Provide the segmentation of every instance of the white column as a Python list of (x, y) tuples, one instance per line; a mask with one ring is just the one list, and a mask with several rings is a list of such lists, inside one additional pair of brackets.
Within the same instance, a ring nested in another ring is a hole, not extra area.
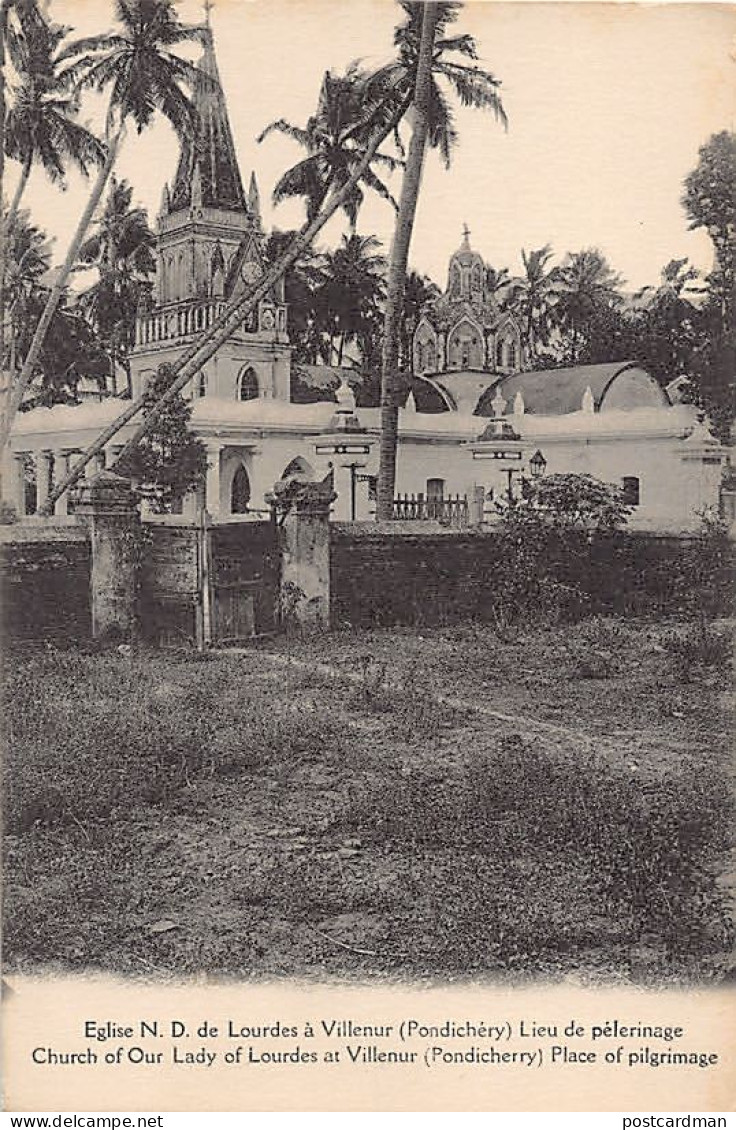
[(207, 510), (212, 517), (220, 516), (221, 511), (220, 490), (221, 454), (223, 445), (218, 443), (207, 443), (207, 451), (208, 463), (206, 485), (206, 497), (205, 502)]
[(352, 475), (350, 465), (347, 466), (337, 459), (334, 463), (334, 487), (337, 497), (333, 505), (332, 511), (334, 519), (338, 521), (346, 522), (351, 520), (351, 489)]
[(51, 480), (51, 463), (52, 453), (49, 451), (42, 451), (35, 454), (36, 466), (36, 511), (39, 513), (47, 501), (50, 490)]
[[(58, 485), (68, 473), (70, 464), (70, 455), (68, 451), (62, 450), (54, 452), (54, 485)], [(63, 516), (68, 514), (69, 491), (65, 491), (63, 495), (57, 501), (55, 507), (55, 513)]]
[(11, 485), (12, 493), (12, 501), (19, 519), (26, 515), (26, 492), (25, 488), (26, 478), (26, 453), (15, 453), (12, 458), (12, 481)]

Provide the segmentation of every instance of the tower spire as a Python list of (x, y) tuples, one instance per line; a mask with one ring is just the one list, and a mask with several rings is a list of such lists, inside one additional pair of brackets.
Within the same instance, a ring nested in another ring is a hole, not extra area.
[(247, 211), (247, 204), (237, 160), (225, 99), (218, 71), (210, 22), (211, 0), (204, 1), (206, 19), (203, 54), (198, 64), (193, 93), (193, 100), (197, 123), (194, 136), (185, 139), (171, 193), (171, 212), (186, 210), (193, 206), (192, 189), (198, 178), (201, 194), (201, 206), (231, 211)]

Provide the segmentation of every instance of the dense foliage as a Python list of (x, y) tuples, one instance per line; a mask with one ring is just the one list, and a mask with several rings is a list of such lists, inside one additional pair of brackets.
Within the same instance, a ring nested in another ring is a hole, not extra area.
[[(115, 470), (129, 476), (137, 483), (141, 493), (158, 512), (166, 512), (177, 506), (186, 493), (195, 490), (203, 482), (207, 467), (206, 446), (190, 432), (189, 425), (192, 407), (178, 394), (166, 406), (155, 425), (133, 452), (119, 462)], [(157, 403), (171, 384), (172, 374), (170, 365), (162, 364), (146, 389), (144, 413)]]

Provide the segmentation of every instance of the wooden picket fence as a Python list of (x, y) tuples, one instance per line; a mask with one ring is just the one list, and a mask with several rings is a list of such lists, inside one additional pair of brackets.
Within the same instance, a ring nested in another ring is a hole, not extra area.
[(460, 495), (437, 498), (426, 497), (423, 493), (398, 495), (394, 500), (394, 519), (434, 521), (457, 528), (466, 528), (469, 523), (469, 510), (467, 496)]

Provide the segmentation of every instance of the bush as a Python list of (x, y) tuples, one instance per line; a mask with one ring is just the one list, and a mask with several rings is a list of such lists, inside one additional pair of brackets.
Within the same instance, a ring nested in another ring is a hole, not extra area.
[(18, 520), (18, 516), (15, 507), (11, 504), (4, 500), (0, 500), (0, 525), (6, 525), (15, 524)]

